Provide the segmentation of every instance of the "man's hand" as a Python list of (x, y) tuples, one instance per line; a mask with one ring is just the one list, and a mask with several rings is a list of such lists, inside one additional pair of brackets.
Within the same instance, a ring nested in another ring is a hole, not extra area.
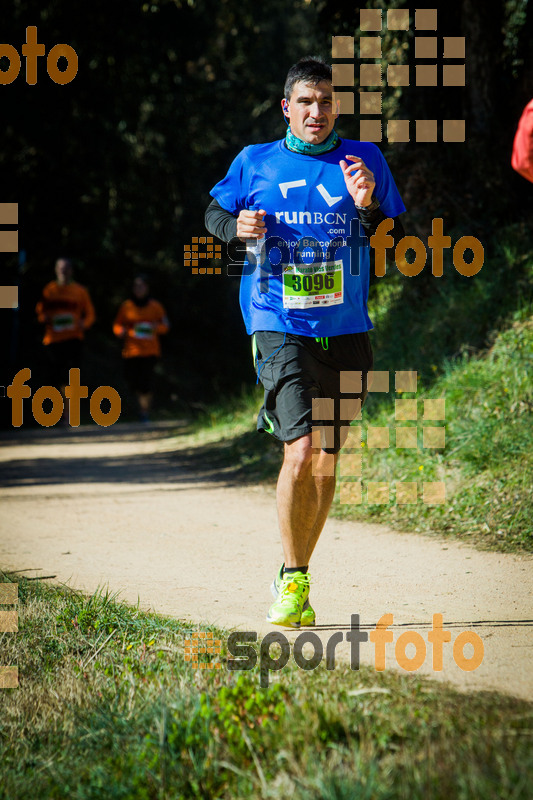
[(258, 210), (242, 210), (237, 217), (237, 237), (242, 240), (253, 239), (257, 239), (266, 234), (267, 231), (263, 217), (267, 214), (265, 210), (262, 209)]
[(350, 165), (342, 159), (339, 163), (344, 175), (346, 186), (356, 206), (367, 206), (371, 204), (372, 200), (372, 196), (375, 186), (375, 180), (373, 174), (359, 157), (348, 155), (345, 157), (355, 163)]

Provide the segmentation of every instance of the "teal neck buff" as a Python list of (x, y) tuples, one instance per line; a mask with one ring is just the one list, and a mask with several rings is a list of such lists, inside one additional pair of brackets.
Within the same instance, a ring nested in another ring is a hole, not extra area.
[(313, 144), (305, 142), (294, 135), (288, 126), (286, 133), (285, 143), (289, 150), (302, 154), (314, 156), (320, 155), (330, 151), (337, 147), (340, 140), (335, 130), (332, 131), (325, 141), (319, 144)]

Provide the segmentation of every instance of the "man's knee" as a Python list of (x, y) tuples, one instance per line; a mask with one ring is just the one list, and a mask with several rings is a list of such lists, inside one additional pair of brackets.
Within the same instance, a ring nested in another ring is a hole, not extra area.
[(304, 479), (310, 475), (313, 461), (313, 450), (310, 434), (285, 443), (284, 464), (290, 468), (293, 474), (297, 479), (301, 478)]
[(304, 480), (310, 477), (330, 479), (334, 478), (335, 472), (336, 456), (313, 447), (312, 438), (310, 434), (285, 443), (285, 449), (284, 464), (290, 468), (292, 473), (295, 478)]

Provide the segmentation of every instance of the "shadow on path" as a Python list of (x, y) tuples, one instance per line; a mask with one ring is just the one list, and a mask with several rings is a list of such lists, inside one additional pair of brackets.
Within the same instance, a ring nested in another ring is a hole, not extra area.
[[(248, 484), (276, 476), (281, 460), (281, 448), (272, 444), (269, 438), (252, 431), (224, 441), (184, 448), (179, 439), (191, 431), (185, 421), (165, 421), (145, 426), (133, 423), (116, 425), (107, 429), (89, 425), (78, 429), (60, 428), (0, 432), (0, 447), (17, 447), (14, 457), (0, 463), (0, 485), (7, 489), (40, 485), (46, 486), (77, 483), (168, 484), (212, 482), (229, 486)], [(177, 450), (150, 450), (150, 442), (158, 442), (175, 436)], [(25, 457), (25, 448), (31, 448), (31, 457)], [(90, 452), (93, 445), (104, 445), (104, 451), (99, 447)], [(55, 445), (54, 449), (47, 454), (47, 445)], [(139, 451), (135, 452), (136, 442), (140, 444)], [(87, 445), (87, 454), (83, 453), (83, 445)], [(35, 455), (35, 446), (41, 451)]]

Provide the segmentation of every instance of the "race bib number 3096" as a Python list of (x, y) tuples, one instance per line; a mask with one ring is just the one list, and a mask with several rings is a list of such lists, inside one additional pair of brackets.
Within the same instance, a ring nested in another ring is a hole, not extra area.
[(312, 265), (301, 264), (290, 266), (283, 274), (283, 308), (305, 308), (313, 306), (328, 306), (343, 303), (343, 278), (342, 261), (324, 263), (318, 268)]

